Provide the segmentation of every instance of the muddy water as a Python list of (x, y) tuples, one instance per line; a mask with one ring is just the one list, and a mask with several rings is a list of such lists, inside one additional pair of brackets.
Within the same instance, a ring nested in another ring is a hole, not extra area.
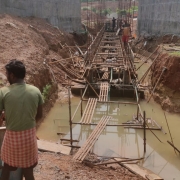
[[(145, 100), (141, 100), (141, 104), (142, 110), (146, 110), (146, 116), (155, 120), (164, 130), (167, 134), (160, 131), (153, 131), (158, 137), (162, 142), (162, 143), (149, 131), (147, 131), (147, 150), (144, 161), (140, 163), (145, 167), (151, 170), (155, 173), (162, 177), (166, 180), (180, 180), (180, 156), (175, 154), (174, 150), (167, 142), (168, 139), (170, 142), (170, 137), (164, 115), (164, 113), (160, 106), (152, 100), (148, 104)], [(142, 130), (126, 129), (122, 127), (112, 127), (108, 126), (103, 132), (96, 143), (93, 148), (93, 152), (99, 155), (104, 156), (118, 156), (132, 158), (139, 158), (144, 155), (143, 150), (143, 134)], [(40, 127), (37, 132), (37, 136), (41, 139), (50, 140), (48, 141), (58, 142), (60, 138), (69, 138), (69, 130), (68, 121), (69, 117), (68, 104), (62, 104), (56, 103)], [(103, 115), (110, 115), (113, 117), (113, 121), (120, 124), (129, 120), (132, 120), (132, 116), (138, 111), (136, 105), (98, 104), (93, 117), (93, 122), (98, 122)], [(180, 150), (180, 133), (179, 129), (180, 125), (180, 115), (168, 113), (166, 111), (166, 114), (173, 139), (175, 146)], [(86, 126), (75, 125), (73, 128), (73, 139), (77, 139), (80, 142), (76, 145), (82, 145), (83, 143), (91, 133), (95, 126)], [(79, 97), (72, 97), (72, 115), (79, 101)], [(140, 76), (144, 73), (148, 66), (148, 64), (140, 69), (139, 76)], [(81, 117), (80, 114), (80, 110), (75, 117), (74, 122), (79, 122)], [(134, 101), (131, 99), (118, 99), (121, 101)], [(58, 136), (57, 132), (65, 133), (67, 135)], [(83, 108), (85, 108), (86, 102), (83, 103)], [(118, 100), (117, 98), (110, 100)]]

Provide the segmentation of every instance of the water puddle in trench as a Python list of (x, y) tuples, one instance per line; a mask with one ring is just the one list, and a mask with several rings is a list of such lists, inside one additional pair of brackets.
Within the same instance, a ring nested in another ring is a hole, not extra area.
[[(150, 131), (146, 131), (147, 133), (146, 137), (147, 139), (147, 150), (144, 161), (141, 163), (144, 167), (151, 170), (166, 180), (180, 180), (180, 156), (175, 154), (174, 150), (167, 142), (170, 138), (163, 111), (160, 106), (152, 100), (148, 104), (145, 100), (141, 100), (140, 104), (143, 111), (146, 111), (146, 116), (155, 120), (167, 133), (166, 135), (159, 131), (153, 131), (158, 137), (162, 142), (161, 144), (158, 140)], [(126, 129), (122, 127), (117, 127), (107, 126), (95, 144), (93, 148), (93, 153), (103, 156), (118, 156), (132, 158), (139, 158), (143, 156), (143, 130)], [(41, 139), (56, 142), (61, 138), (65, 138), (69, 139), (69, 110), (68, 103), (61, 105), (60, 103), (56, 103), (47, 116), (39, 128), (37, 132), (37, 136)], [(100, 119), (104, 115), (109, 115), (113, 116), (113, 119), (119, 123), (122, 123), (132, 119), (133, 114), (136, 114), (137, 110), (136, 105), (130, 105), (104, 104), (97, 104), (93, 118), (93, 123)], [(180, 116), (176, 114), (172, 114), (166, 112), (166, 114), (173, 139), (175, 146), (180, 149), (179, 133), (180, 121)], [(78, 145), (82, 145), (95, 127), (96, 126), (82, 125), (73, 125), (73, 139), (79, 140)], [(73, 114), (80, 100), (81, 99), (77, 97), (72, 97), (72, 114)], [(80, 108), (79, 108), (73, 122), (79, 122), (81, 118), (80, 112)], [(117, 98), (114, 100), (125, 101), (131, 101), (127, 99)], [(57, 132), (65, 133), (65, 136), (58, 136)], [(146, 68), (141, 68), (141, 74), (144, 74)], [(83, 101), (83, 110), (85, 107), (86, 103)]]
[[(160, 143), (156, 138), (150, 131), (146, 131), (147, 133), (147, 152), (145, 156), (146, 157), (143, 163), (143, 166), (151, 170), (166, 180), (180, 180), (180, 156), (176, 156), (173, 149), (167, 142), (170, 138), (167, 127), (163, 112), (160, 106), (152, 101), (148, 105), (145, 100), (140, 102), (142, 109), (146, 111), (146, 116), (150, 117), (156, 121), (167, 133), (166, 135), (159, 131), (153, 131), (159, 138), (163, 143)], [(104, 156), (119, 156), (131, 158), (139, 158), (143, 156), (143, 130), (126, 129), (122, 127), (114, 127), (108, 126), (103, 132), (94, 146), (93, 151), (96, 154)], [(69, 121), (68, 123), (69, 115), (69, 111), (68, 104), (62, 104), (56, 103), (44, 121), (39, 128), (37, 132), (37, 136), (41, 139), (56, 142), (61, 138), (57, 134), (57, 132), (62, 132), (66, 134), (63, 138), (69, 139)], [(125, 122), (132, 119), (132, 115), (136, 113), (137, 110), (136, 105), (122, 105), (112, 104), (108, 106), (105, 104), (98, 104), (93, 117), (93, 123), (100, 119), (104, 115), (110, 115), (119, 123)], [(167, 117), (175, 146), (180, 148), (179, 134), (180, 120), (179, 115), (169, 113), (165, 112)], [(82, 145), (94, 128), (96, 126), (80, 125), (73, 125), (73, 139), (79, 139), (79, 145)], [(78, 103), (79, 103), (79, 98), (75, 97), (72, 100), (72, 112), (74, 112)], [(81, 117), (80, 114), (80, 110), (75, 117), (74, 122), (79, 122)], [(83, 103), (83, 108), (85, 107), (85, 103)]]

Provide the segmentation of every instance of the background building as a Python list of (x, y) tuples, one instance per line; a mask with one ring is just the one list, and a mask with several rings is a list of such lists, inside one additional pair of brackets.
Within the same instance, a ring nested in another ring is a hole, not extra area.
[(80, 30), (81, 26), (81, 7), (80, 0), (0, 0), (0, 13), (6, 13), (10, 14), (24, 17), (28, 16), (32, 16), (46, 19), (47, 21), (53, 25), (58, 27), (66, 31), (71, 32), (75, 31), (77, 32)]
[(144, 33), (145, 32), (151, 35), (158, 35), (171, 34), (175, 34), (180, 35), (180, 0), (139, 0), (138, 19), (138, 31), (139, 35)]

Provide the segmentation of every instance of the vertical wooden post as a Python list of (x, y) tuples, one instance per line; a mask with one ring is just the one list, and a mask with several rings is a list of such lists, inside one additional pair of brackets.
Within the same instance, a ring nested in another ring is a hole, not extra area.
[(137, 120), (139, 120), (139, 106), (137, 104)]
[(70, 139), (71, 141), (70, 142), (72, 147), (72, 142), (73, 144), (72, 139), (72, 125), (71, 112), (71, 102), (70, 93), (71, 89), (69, 85), (68, 89), (69, 103), (69, 117), (70, 131)]
[(139, 118), (139, 107), (140, 97), (140, 93), (137, 93), (137, 97), (138, 95), (137, 100), (137, 121)]
[(81, 118), (83, 114), (83, 110), (82, 103), (83, 103), (82, 98), (82, 89), (80, 90), (81, 96)]
[(146, 153), (146, 115), (144, 110), (143, 114), (144, 122), (144, 153)]

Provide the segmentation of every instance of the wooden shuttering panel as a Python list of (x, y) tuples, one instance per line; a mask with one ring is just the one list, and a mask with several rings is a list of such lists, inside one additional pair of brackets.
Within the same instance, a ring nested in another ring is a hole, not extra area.
[(106, 126), (108, 122), (111, 118), (110, 116), (103, 116), (100, 121), (95, 128), (88, 138), (84, 144), (75, 155), (73, 158), (75, 161), (82, 162), (87, 155), (88, 153), (91, 149), (104, 129)]
[(94, 112), (97, 102), (97, 98), (90, 98), (89, 97), (88, 102), (86, 106), (82, 117), (80, 123), (85, 124), (90, 124), (91, 123)]
[(100, 101), (108, 101), (108, 96), (109, 86), (107, 82), (105, 83), (101, 83), (100, 88), (99, 102)]

